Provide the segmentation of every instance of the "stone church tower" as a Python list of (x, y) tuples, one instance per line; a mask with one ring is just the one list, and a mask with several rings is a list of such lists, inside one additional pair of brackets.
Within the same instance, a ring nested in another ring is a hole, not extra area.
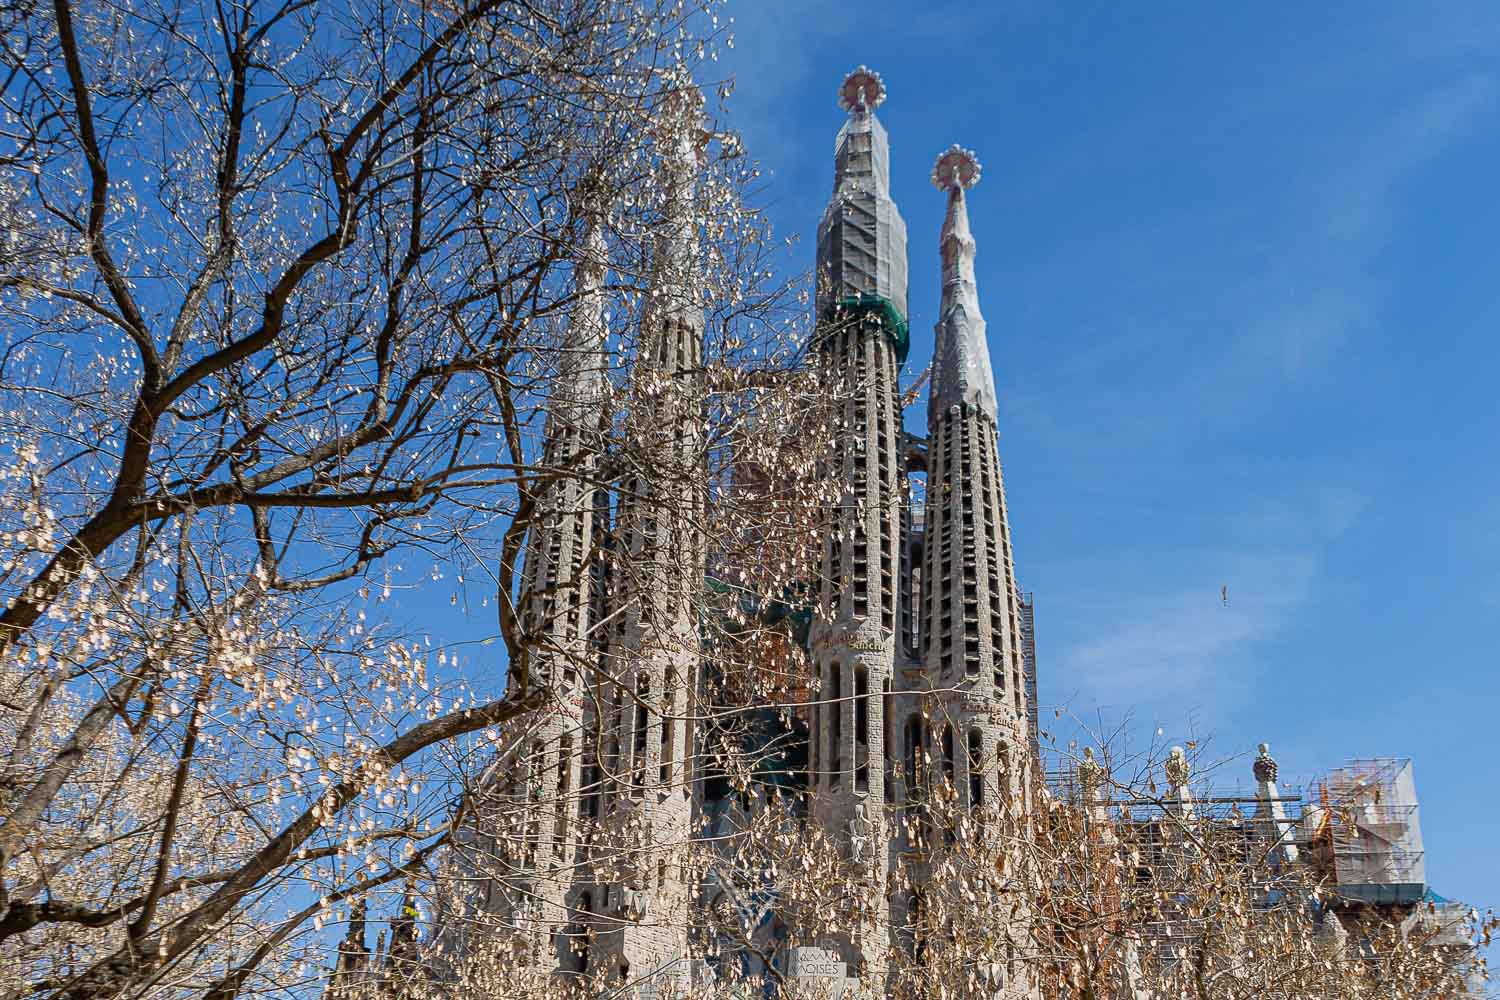
[[(810, 719), (811, 819), (847, 839), (848, 852), (865, 851), (869, 899), (885, 899), (889, 860), (882, 835), (894, 789), (888, 786), (886, 733), (898, 653), (904, 477), (899, 448), (902, 434), (897, 375), (906, 353), (906, 230), (889, 192), (889, 138), (874, 112), (885, 96), (879, 77), (862, 67), (847, 78), (839, 99), (849, 116), (836, 140), (834, 192), (818, 230), (818, 327), (814, 337), (833, 384), (842, 389), (844, 437), (836, 443), (832, 467), (844, 480), (843, 497), (826, 525), (818, 609), (809, 638), (821, 688)], [(887, 914), (878, 905), (831, 948), (848, 967), (882, 976), (889, 942)]]
[[(948, 198), (939, 244), (943, 280), (927, 412), (927, 478), (916, 668), (904, 673), (907, 689), (922, 697), (912, 708), (905, 727), (911, 766), (920, 771), (917, 749), (924, 747), (929, 764), (924, 794), (952, 805), (933, 812), (945, 826), (964, 814), (980, 835), (997, 835), (997, 826), (1016, 822), (1023, 815), (1029, 757), (1029, 710), (1023, 676), (1019, 589), (1016, 582), (998, 446), (997, 399), (975, 275), (976, 243), (969, 226), (966, 192), (978, 182), (981, 168), (973, 154), (955, 145), (938, 157), (931, 180)], [(1003, 967), (997, 962), (988, 970), (989, 986), (1024, 993), (1024, 976), (1013, 956), (1022, 938), (1016, 927)], [(928, 821), (917, 825), (935, 850), (951, 834)], [(922, 889), (913, 890), (909, 903), (920, 912)], [(907, 924), (919, 923), (908, 911)]]
[(704, 317), (698, 269), (698, 216), (693, 199), (702, 141), (700, 96), (682, 96), (666, 116), (660, 138), (664, 151), (658, 179), (663, 199), (663, 225), (653, 250), (621, 456), (630, 468), (648, 470), (648, 475), (628, 473), (619, 485), (615, 535), (620, 547), (611, 563), (607, 652), (596, 680), (597, 743), (604, 765), (598, 794), (586, 798), (600, 829), (572, 899), (578, 922), (593, 929), (592, 971), (609, 970), (623, 983), (646, 974), (685, 974), (691, 886), (683, 876), (692, 820), (690, 693), (695, 691), (700, 656), (697, 595), (704, 582), (703, 502), (707, 487), (702, 445), (702, 352)]
[[(892, 972), (892, 956), (919, 957), (924, 899), (955, 807), (981, 830), (1024, 816), (1030, 711), (1023, 668), (1026, 622), (1014, 570), (998, 448), (997, 403), (977, 285), (966, 194), (980, 178), (975, 156), (955, 146), (940, 156), (931, 178), (948, 200), (938, 248), (942, 278), (925, 437), (904, 430), (900, 374), (908, 352), (907, 230), (892, 198), (890, 143), (876, 112), (886, 95), (880, 76), (860, 66), (838, 91), (847, 118), (836, 138), (833, 195), (818, 227), (816, 323), (810, 357), (838, 390), (841, 430), (827, 457), (843, 496), (827, 513), (807, 644), (817, 677), (808, 722), (805, 822), (825, 832), (860, 878), (861, 910), (830, 936), (786, 950), (783, 976), (826, 980), (837, 996), (855, 986), (878, 992)], [(684, 849), (712, 810), (692, 773), (701, 649), (695, 595), (705, 579), (702, 356), (704, 324), (694, 189), (701, 139), (699, 103), (687, 102), (665, 125), (660, 175), (665, 225), (654, 247), (626, 425), (609, 449), (619, 469), (604, 500), (582, 485), (605, 477), (598, 436), (604, 383), (603, 236), (595, 225), (576, 266), (577, 302), (568, 347), (586, 360), (561, 371), (544, 443), (550, 461), (578, 462), (582, 475), (562, 478), (541, 493), (526, 549), (524, 622), (542, 638), (530, 669), (549, 681), (562, 702), (533, 735), (530, 770), (510, 776), (537, 805), (512, 802), (524, 828), (522, 857), (505, 873), (502, 913), (533, 913), (532, 966), (645, 984), (643, 996), (704, 979), (702, 956), (690, 956), (694, 899), (706, 890), (688, 875)], [(1003, 955), (986, 968), (984, 996), (1028, 996), (1024, 972)], [(606, 532), (616, 540), (607, 573), (583, 566), (584, 553)]]

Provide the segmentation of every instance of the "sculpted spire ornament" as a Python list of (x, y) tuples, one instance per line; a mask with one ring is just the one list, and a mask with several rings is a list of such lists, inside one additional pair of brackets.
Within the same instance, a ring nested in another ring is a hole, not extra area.
[(971, 151), (954, 144), (938, 156), (931, 177), (933, 185), (942, 191), (967, 190), (978, 184), (981, 174), (981, 167), (976, 155)]
[(1276, 782), (1278, 775), (1278, 766), (1276, 760), (1269, 754), (1269, 744), (1261, 743), (1258, 747), (1259, 752), (1253, 766), (1254, 775), (1258, 783)]
[(879, 74), (862, 64), (846, 76), (838, 91), (838, 99), (840, 108), (852, 114), (864, 113), (875, 110), (885, 99), (887, 91)]

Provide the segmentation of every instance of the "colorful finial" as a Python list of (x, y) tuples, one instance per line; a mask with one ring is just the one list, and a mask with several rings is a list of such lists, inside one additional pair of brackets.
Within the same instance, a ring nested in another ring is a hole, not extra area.
[(872, 111), (882, 103), (886, 96), (886, 90), (880, 75), (862, 64), (848, 75), (839, 89), (839, 106), (847, 112), (856, 113)]
[(939, 155), (932, 172), (932, 183), (941, 191), (966, 190), (978, 183), (981, 173), (981, 167), (974, 152), (955, 144)]
[(1268, 743), (1261, 743), (1258, 747), (1258, 755), (1253, 765), (1253, 771), (1257, 782), (1273, 782), (1277, 780), (1278, 772), (1278, 765), (1274, 758), (1270, 755)]

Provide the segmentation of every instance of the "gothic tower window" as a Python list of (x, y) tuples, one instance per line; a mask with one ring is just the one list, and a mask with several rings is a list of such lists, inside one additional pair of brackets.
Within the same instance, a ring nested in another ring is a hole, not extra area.
[(984, 787), (982, 767), (983, 749), (983, 739), (979, 729), (971, 729), (967, 736), (969, 793), (969, 803), (972, 811), (978, 813), (984, 806)]
[(635, 707), (635, 717), (633, 750), (634, 754), (633, 769), (633, 780), (637, 787), (644, 786), (647, 779), (645, 771), (647, 755), (647, 744), (649, 728), (649, 677), (642, 675), (637, 678), (637, 703)]
[(675, 759), (675, 735), (677, 726), (672, 705), (677, 685), (675, 668), (667, 667), (666, 682), (662, 693), (661, 722), (661, 737), (660, 782), (664, 786), (670, 786)]
[(840, 664), (834, 663), (831, 668), (831, 680), (829, 696), (830, 722), (830, 732), (832, 747), (830, 784), (835, 788), (839, 787), (841, 774), (843, 767), (843, 709), (842, 674)]
[(892, 688), (890, 679), (884, 679), (882, 687), (882, 733), (883, 753), (887, 763), (886, 772), (886, 785), (888, 790), (893, 786), (892, 775), (892, 766), (895, 760), (895, 744), (891, 729), (894, 717)]
[(952, 725), (945, 725), (942, 735), (943, 776), (946, 784), (949, 788), (953, 787), (955, 779), (955, 757), (954, 734)]
[(573, 755), (573, 739), (571, 734), (565, 734), (560, 739), (558, 756), (557, 779), (556, 819), (554, 834), (554, 853), (560, 856), (564, 854), (567, 832), (571, 790), (571, 774)]
[(923, 726), (920, 714), (914, 712), (907, 721), (906, 732), (905, 765), (907, 786), (914, 799), (922, 784), (922, 762)]
[(855, 691), (856, 789), (860, 791), (869, 790), (869, 704), (868, 673), (866, 668), (858, 667), (855, 674)]

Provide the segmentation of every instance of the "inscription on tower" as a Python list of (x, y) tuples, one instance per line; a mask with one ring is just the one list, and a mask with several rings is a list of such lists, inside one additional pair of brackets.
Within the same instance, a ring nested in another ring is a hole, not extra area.
[(800, 947), (789, 950), (787, 961), (787, 978), (794, 985), (808, 990), (815, 995), (836, 998), (844, 997), (854, 984), (847, 975), (846, 964), (838, 959), (837, 955), (828, 949), (815, 947)]

